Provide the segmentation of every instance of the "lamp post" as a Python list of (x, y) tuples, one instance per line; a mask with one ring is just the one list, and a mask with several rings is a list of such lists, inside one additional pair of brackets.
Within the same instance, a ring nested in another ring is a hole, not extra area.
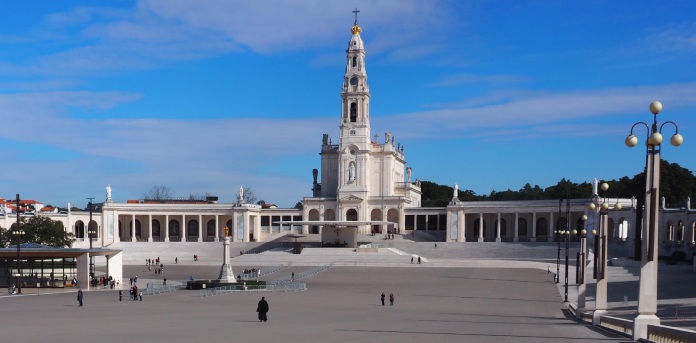
[(557, 229), (555, 230), (556, 238), (558, 246), (557, 251), (557, 270), (556, 274), (554, 278), (555, 283), (559, 283), (560, 275), (560, 264), (561, 238), (560, 240), (561, 234), (560, 236), (561, 230), (560, 223), (561, 213), (562, 199), (559, 199), (559, 209)]
[(18, 294), (22, 294), (22, 271), (21, 248), (21, 237), (26, 233), (21, 229), (20, 206), (20, 195), (16, 193), (16, 223), (15, 230), (11, 233), (17, 237), (16, 243), (17, 247), (17, 252), (18, 274), (18, 283), (17, 288)]
[(576, 318), (581, 319), (583, 314), (586, 312), (586, 286), (585, 282), (586, 256), (587, 247), (586, 240), (587, 230), (584, 228), (588, 218), (587, 215), (582, 215), (582, 224), (581, 231), (573, 230), (573, 235), (580, 235), (580, 249), (577, 255), (576, 264), (577, 262), (576, 271), (576, 283), (578, 286), (578, 300), (576, 312)]
[(96, 231), (93, 225), (93, 206), (92, 202), (94, 198), (87, 198), (89, 201), (88, 205), (89, 209), (89, 215), (88, 232), (87, 230), (89, 242), (90, 256), (89, 254), (90, 262), (89, 269), (90, 277), (94, 277), (94, 269), (93, 256), (91, 255), (91, 251), (93, 247), (92, 244), (92, 240), (93, 236), (96, 232)]
[(638, 315), (634, 320), (633, 339), (647, 339), (647, 325), (659, 325), (660, 319), (656, 316), (657, 306), (657, 278), (658, 268), (657, 264), (658, 246), (659, 212), (658, 206), (660, 178), (660, 154), (662, 139), (662, 129), (667, 124), (673, 124), (676, 133), (671, 137), (670, 142), (673, 146), (680, 146), (683, 142), (683, 138), (678, 132), (678, 126), (673, 121), (667, 121), (658, 126), (657, 115), (662, 109), (662, 105), (659, 101), (655, 101), (650, 104), (649, 108), (654, 117), (651, 125), (644, 122), (637, 122), (633, 124), (629, 135), (625, 140), (625, 144), (629, 147), (637, 146), (639, 139), (632, 133), (636, 126), (645, 126), (648, 136), (646, 141), (645, 194), (645, 210), (643, 216), (644, 227), (642, 235), (643, 239), (641, 255), (641, 263), (638, 304)]
[[(603, 192), (603, 199), (599, 207), (600, 220), (599, 231), (593, 229), (595, 258), (594, 263), (594, 277), (597, 281), (596, 283), (595, 310), (593, 314), (593, 325), (599, 325), (601, 316), (607, 315), (607, 274), (606, 276), (608, 247), (607, 241), (608, 219), (609, 205), (606, 196), (606, 192), (609, 188), (608, 183), (602, 183), (601, 188)], [(596, 210), (596, 205), (593, 201), (589, 206), (590, 210)], [(621, 210), (622, 206), (617, 202), (614, 207), (615, 210)]]
[(568, 299), (569, 269), (569, 253), (570, 233), (569, 226), (570, 220), (570, 184), (568, 184), (568, 191), (566, 203), (566, 213), (564, 233), (565, 233), (565, 272), (564, 279), (565, 283), (564, 288), (564, 303), (568, 303)]

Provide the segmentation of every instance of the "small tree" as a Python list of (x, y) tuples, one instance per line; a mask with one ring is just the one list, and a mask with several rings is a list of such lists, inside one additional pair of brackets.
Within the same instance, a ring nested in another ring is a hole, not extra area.
[(256, 202), (256, 198), (251, 187), (244, 187), (243, 190), (243, 199), (240, 198), (240, 195), (237, 195), (237, 201), (242, 203), (253, 204)]
[(158, 185), (152, 187), (148, 192), (143, 195), (143, 199), (154, 200), (165, 200), (173, 198), (173, 193), (169, 187), (165, 185)]
[[(22, 242), (30, 242), (55, 247), (70, 247), (75, 240), (73, 233), (67, 233), (64, 228), (62, 223), (43, 216), (34, 216), (26, 220), (22, 219), (21, 224), (21, 230), (25, 232), (21, 239)], [(0, 229), (0, 240), (3, 246), (16, 243), (16, 239), (12, 234), (11, 230)]]

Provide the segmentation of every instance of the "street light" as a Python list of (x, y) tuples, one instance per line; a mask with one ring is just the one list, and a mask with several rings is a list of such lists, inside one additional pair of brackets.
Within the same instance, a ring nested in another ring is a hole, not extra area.
[(93, 206), (92, 202), (94, 198), (93, 197), (91, 198), (87, 198), (89, 201), (88, 205), (89, 207), (89, 217), (88, 230), (88, 234), (90, 249), (90, 276), (94, 278), (94, 268), (93, 257), (91, 253), (92, 247), (92, 242), (93, 236), (96, 232), (96, 229), (94, 228), (92, 216), (93, 216)]
[[(607, 313), (607, 281), (606, 276), (608, 248), (607, 239), (609, 203), (606, 196), (606, 192), (609, 188), (609, 184), (602, 182), (601, 187), (603, 197), (594, 199), (598, 202), (601, 200), (599, 207), (600, 220), (599, 231), (592, 230), (594, 238), (594, 254), (595, 254), (593, 275), (596, 280), (595, 310), (593, 314), (593, 325), (599, 325), (600, 318)], [(596, 210), (597, 205), (594, 201), (589, 204), (589, 209), (592, 211)], [(622, 210), (622, 205), (617, 201), (613, 209), (618, 210)]]
[(632, 133), (636, 126), (645, 126), (648, 136), (646, 140), (645, 193), (645, 208), (643, 220), (647, 225), (643, 230), (643, 243), (641, 255), (641, 268), (639, 285), (638, 316), (634, 318), (633, 339), (647, 339), (647, 325), (659, 325), (660, 319), (656, 316), (657, 304), (657, 267), (659, 211), (658, 207), (660, 176), (660, 154), (662, 139), (662, 129), (667, 124), (673, 125), (676, 133), (671, 137), (670, 142), (673, 146), (680, 146), (684, 139), (679, 133), (677, 124), (671, 121), (667, 121), (658, 126), (657, 115), (662, 109), (662, 105), (659, 101), (655, 101), (650, 104), (649, 108), (653, 116), (653, 123), (650, 125), (644, 122), (637, 122), (633, 124), (629, 135), (625, 140), (625, 144), (629, 147), (635, 147), (640, 140)]
[(21, 294), (22, 280), (21, 242), (20, 238), (26, 233), (21, 229), (20, 204), (20, 195), (16, 193), (16, 224), (15, 229), (12, 234), (17, 237), (17, 252), (18, 274), (18, 284), (17, 286), (18, 294)]
[(21, 252), (20, 248), (21, 244), (21, 237), (26, 233), (20, 229), (20, 225), (18, 221), (15, 227), (16, 228), (12, 231), (12, 235), (16, 237), (17, 247), (18, 274), (18, 278), (17, 293), (20, 294), (22, 293), (21, 288), (22, 290), (22, 273), (21, 256)]
[(580, 236), (580, 249), (577, 254), (576, 263), (577, 263), (576, 270), (576, 283), (578, 286), (578, 306), (576, 312), (578, 319), (582, 316), (586, 310), (586, 288), (585, 279), (586, 257), (586, 238), (587, 232), (585, 225), (588, 219), (587, 215), (583, 215), (581, 218), (582, 222), (582, 226), (580, 232), (576, 229), (573, 230), (573, 234)]

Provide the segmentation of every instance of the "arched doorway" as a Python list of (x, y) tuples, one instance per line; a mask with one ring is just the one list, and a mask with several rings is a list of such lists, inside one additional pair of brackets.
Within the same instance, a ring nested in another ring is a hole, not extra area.
[(187, 240), (190, 241), (196, 241), (198, 237), (199, 233), (199, 223), (197, 220), (193, 219), (188, 222), (187, 227)]
[[(382, 219), (382, 211), (379, 209), (373, 209), (371, 212), (371, 220), (376, 221), (381, 221)], [(376, 234), (380, 234), (384, 232), (384, 231), (381, 225), (372, 225), (371, 229), (371, 233), (372, 235)]]
[(152, 222), (152, 228), (153, 240), (160, 241), (162, 240), (160, 229), (160, 224), (159, 220), (155, 219), (153, 219)]
[(521, 237), (523, 237), (528, 238), (528, 234), (527, 223), (526, 219), (522, 218), (518, 218), (518, 238)]
[(209, 219), (206, 225), (206, 238), (210, 240), (210, 239), (214, 239), (216, 236), (216, 220), (214, 219)]
[(176, 241), (181, 240), (180, 233), (180, 225), (178, 220), (174, 219), (171, 219), (169, 223), (169, 233), (170, 241)]

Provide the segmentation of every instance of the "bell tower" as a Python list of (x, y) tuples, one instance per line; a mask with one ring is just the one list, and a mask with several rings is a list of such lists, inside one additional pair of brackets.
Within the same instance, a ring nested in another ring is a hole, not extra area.
[(370, 137), (369, 104), (370, 98), (369, 87), (367, 83), (367, 75), (365, 65), (365, 53), (364, 44), (360, 34), (362, 30), (357, 21), (357, 8), (354, 12), (356, 16), (355, 22), (351, 29), (352, 34), (347, 51), (347, 59), (341, 95), (342, 101), (342, 113), (340, 126), (341, 142), (341, 149), (347, 144), (356, 144), (360, 150), (369, 149)]
[(337, 198), (339, 205), (339, 219), (345, 219), (346, 208), (356, 209), (358, 218), (363, 219), (369, 193), (370, 176), (369, 167), (371, 142), (370, 135), (370, 121), (369, 110), (370, 96), (365, 65), (365, 52), (364, 45), (361, 35), (362, 29), (358, 24), (357, 15), (359, 11), (355, 9), (355, 21), (351, 29), (352, 36), (348, 44), (346, 65), (341, 94), (341, 112), (340, 133), (338, 151), (338, 190)]

